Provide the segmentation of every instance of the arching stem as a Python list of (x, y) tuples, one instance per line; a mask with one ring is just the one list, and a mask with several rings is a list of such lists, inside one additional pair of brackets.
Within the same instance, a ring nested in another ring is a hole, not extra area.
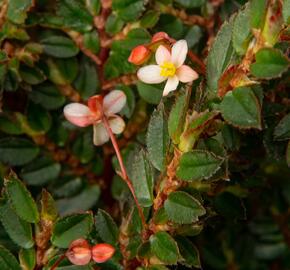
[(64, 253), (52, 266), (50, 269), (51, 270), (55, 270), (66, 256), (65, 255)]
[(130, 190), (138, 210), (144, 229), (147, 227), (145, 217), (143, 213), (143, 211), (139, 203), (134, 189), (131, 181), (128, 176), (123, 160), (118, 144), (114, 135), (109, 125), (108, 119), (107, 119), (105, 115), (103, 117), (103, 122), (106, 129), (109, 135), (116, 154), (120, 167), (121, 171), (121, 175), (120, 175), (127, 185)]

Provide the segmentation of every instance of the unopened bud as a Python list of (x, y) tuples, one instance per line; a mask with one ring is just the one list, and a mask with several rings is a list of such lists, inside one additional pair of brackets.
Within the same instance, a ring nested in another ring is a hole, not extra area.
[(92, 257), (95, 262), (100, 263), (106, 262), (108, 260), (112, 257), (115, 251), (115, 249), (114, 247), (110, 245), (105, 243), (100, 243), (102, 244), (96, 244), (92, 249)]
[(79, 239), (77, 240), (76, 240), (71, 243), (69, 248), (67, 252), (66, 251), (66, 256), (72, 264), (77, 265), (85, 265), (89, 263), (92, 257), (91, 248), (87, 240), (83, 239)]
[(129, 62), (134, 64), (136, 65), (140, 65), (144, 63), (150, 56), (151, 55), (151, 51), (146, 47), (144, 45), (140, 45), (136, 47), (135, 47), (132, 51), (128, 59)]
[(162, 40), (167, 40), (171, 41), (171, 39), (167, 33), (165, 32), (158, 32), (154, 34), (151, 40), (152, 43)]

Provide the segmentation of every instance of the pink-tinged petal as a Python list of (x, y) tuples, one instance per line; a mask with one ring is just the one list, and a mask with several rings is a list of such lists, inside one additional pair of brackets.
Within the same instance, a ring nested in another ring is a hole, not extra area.
[(154, 34), (151, 40), (152, 43), (155, 42), (162, 40), (169, 40), (170, 38), (166, 32), (158, 32)]
[(183, 65), (177, 69), (176, 74), (180, 82), (186, 83), (191, 82), (195, 80), (199, 77), (197, 72), (196, 72), (190, 67), (186, 65)]
[(167, 48), (162, 45), (160, 45), (156, 51), (155, 58), (158, 65), (162, 65), (165, 62), (169, 62), (171, 58), (171, 55)]
[(64, 115), (67, 120), (73, 124), (77, 126), (84, 127), (91, 125), (93, 123), (93, 119), (91, 111), (90, 111), (89, 107), (79, 103), (72, 103), (65, 106), (63, 112), (64, 110)]
[(100, 95), (97, 95), (90, 97), (88, 101), (88, 106), (92, 113), (94, 113), (95, 118), (97, 119), (101, 118), (103, 111), (103, 97)]
[(120, 112), (125, 105), (126, 103), (126, 96), (124, 92), (119, 90), (114, 90), (112, 91), (104, 97), (103, 105), (104, 111), (105, 114), (109, 116), (110, 115)]
[(109, 135), (105, 127), (102, 122), (99, 123), (94, 125), (93, 140), (94, 145), (98, 146), (103, 144), (109, 141)]
[(166, 84), (163, 92), (163, 96), (167, 96), (170, 92), (176, 90), (177, 87), (179, 82), (178, 78), (175, 74), (175, 76), (169, 77)]
[(110, 118), (109, 121), (109, 125), (112, 130), (113, 133), (116, 134), (121, 134), (125, 128), (125, 124), (124, 120), (120, 117), (116, 115), (116, 116)]
[(179, 40), (173, 45), (171, 53), (171, 60), (176, 67), (177, 68), (179, 68), (184, 62), (186, 58), (188, 50), (188, 48), (186, 40)]
[(139, 79), (140, 80), (145, 83), (152, 84), (157, 84), (162, 82), (166, 80), (167, 78), (163, 76), (160, 75), (161, 70), (159, 66), (157, 65), (150, 65), (142, 67), (138, 70), (137, 75)]

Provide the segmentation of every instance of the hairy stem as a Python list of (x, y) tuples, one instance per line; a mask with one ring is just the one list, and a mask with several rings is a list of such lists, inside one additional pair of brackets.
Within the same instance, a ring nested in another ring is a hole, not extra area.
[(121, 176), (122, 178), (125, 182), (130, 190), (135, 202), (138, 209), (139, 215), (141, 219), (144, 229), (148, 226), (146, 226), (146, 221), (144, 216), (143, 211), (140, 205), (136, 196), (135, 191), (133, 187), (132, 183), (127, 174), (127, 173), (119, 147), (116, 139), (109, 125), (108, 120), (105, 115), (104, 117), (103, 115), (103, 122), (106, 129), (109, 134), (110, 138), (116, 154), (120, 166), (121, 172)]
[(66, 256), (65, 255), (64, 253), (52, 266), (50, 269), (51, 270), (55, 270)]

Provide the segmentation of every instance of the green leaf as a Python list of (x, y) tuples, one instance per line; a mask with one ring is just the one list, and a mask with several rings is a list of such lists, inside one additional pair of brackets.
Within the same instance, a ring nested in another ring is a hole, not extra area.
[(275, 128), (274, 133), (274, 139), (277, 140), (277, 141), (290, 139), (290, 113), (289, 113), (281, 119), (281, 120)]
[(137, 154), (136, 152), (134, 159), (132, 167), (133, 167), (132, 172), (132, 183), (137, 197), (140, 204), (145, 207), (151, 206), (153, 202), (153, 190), (154, 180), (153, 171), (151, 166), (144, 151), (140, 150)]
[(164, 170), (166, 159), (166, 154), (169, 142), (169, 138), (167, 125), (167, 121), (165, 117), (164, 110), (164, 106), (162, 103), (158, 108), (158, 109), (153, 112), (149, 123), (147, 132), (146, 141), (148, 152), (148, 156), (150, 160), (154, 167), (160, 171)]
[(198, 217), (204, 215), (206, 212), (204, 208), (199, 201), (187, 193), (182, 191), (179, 191), (175, 192), (171, 192), (164, 204), (165, 210), (170, 220), (176, 223), (183, 224), (189, 224), (198, 221)]
[(246, 5), (246, 7), (238, 13), (234, 21), (232, 42), (234, 48), (239, 55), (243, 55), (246, 53), (250, 40), (251, 33), (250, 18), (250, 5)]
[(232, 40), (233, 20), (229, 22), (225, 22), (219, 31), (213, 44), (209, 52), (206, 65), (207, 71), (206, 75), (207, 83), (208, 87), (211, 92), (216, 93), (218, 88), (218, 82), (223, 72), (229, 64), (233, 54)]
[(250, 88), (244, 87), (239, 87), (227, 93), (220, 105), (221, 112), (224, 119), (231, 124), (240, 128), (246, 128), (244, 129), (253, 128), (261, 129), (261, 105), (253, 92)]
[(137, 89), (140, 96), (143, 99), (148, 103), (150, 104), (154, 104), (156, 105), (160, 103), (162, 97), (163, 91), (163, 84), (161, 85), (152, 85), (146, 84), (140, 81), (138, 81), (137, 84)]
[(52, 161), (51, 159), (43, 157), (36, 160), (21, 169), (21, 177), (26, 183), (30, 185), (41, 186), (57, 178), (58, 177), (61, 170), (61, 168), (60, 164)]
[(0, 246), (0, 269), (3, 270), (21, 270), (21, 268), (15, 257), (5, 248), (2, 246)]
[(283, 55), (282, 52), (276, 49), (270, 48), (261, 48), (256, 54), (256, 62), (252, 64), (251, 63), (250, 70), (251, 72), (255, 77), (265, 79), (269, 79), (281, 76), (281, 74), (287, 70), (289, 66), (289, 61), (286, 56)]
[(116, 34), (121, 31), (124, 25), (124, 21), (119, 18), (119, 17), (112, 13), (108, 18), (106, 21), (105, 29), (107, 33), (111, 34), (112, 35)]
[(176, 236), (175, 239), (177, 242), (180, 252), (180, 253), (184, 260), (180, 262), (183, 264), (189, 267), (201, 268), (201, 264), (200, 259), (199, 252), (195, 245), (189, 240), (185, 237), (181, 236)]
[(2, 113), (0, 116), (0, 130), (8, 134), (15, 135), (19, 135), (23, 133), (23, 131), (21, 125), (10, 116), (12, 115)]
[(119, 231), (119, 230), (115, 222), (112, 218), (108, 213), (101, 209), (99, 209), (97, 214), (95, 218), (95, 224), (98, 234), (104, 242), (114, 245), (116, 245), (118, 241)]
[(267, 260), (273, 260), (280, 257), (281, 256), (286, 253), (287, 247), (287, 245), (283, 242), (272, 242), (268, 243), (257, 243), (255, 246), (254, 251), (255, 255), (258, 259)]
[(16, 214), (26, 221), (32, 223), (37, 223), (39, 220), (39, 216), (37, 207), (35, 202), (30, 193), (25, 186), (21, 181), (12, 176), (6, 179), (5, 180), (5, 189), (12, 207), (15, 210)]
[(141, 26), (145, 28), (151, 28), (155, 26), (159, 19), (159, 12), (152, 10), (148, 10), (150, 11), (146, 12), (140, 21)]
[(93, 224), (93, 218), (92, 214), (85, 213), (83, 214), (76, 214), (64, 217), (58, 220), (57, 221), (54, 226), (52, 236), (51, 238), (52, 244), (60, 248), (67, 248), (72, 241), (82, 237), (85, 238), (90, 232), (92, 228)]
[(64, 198), (56, 201), (57, 208), (60, 214), (63, 215), (71, 214), (77, 212), (87, 211), (95, 205), (99, 199), (100, 195), (100, 187), (97, 185), (91, 185), (82, 190), (80, 193), (72, 197), (68, 198)]
[(34, 68), (25, 65), (21, 65), (19, 72), (21, 77), (23, 80), (25, 82), (32, 85), (36, 85), (41, 83), (46, 80), (46, 75), (45, 77), (44, 72), (40, 69), (36, 67), (32, 67)]
[(283, 3), (283, 8), (282, 10), (284, 21), (286, 24), (290, 24), (290, 0), (284, 0)]
[(198, 44), (200, 40), (201, 39), (203, 34), (200, 26), (194, 25), (188, 30), (185, 37), (186, 42), (187, 40), (188, 48), (191, 48)]
[(197, 142), (199, 138), (203, 131), (207, 128), (218, 113), (214, 111), (209, 112), (208, 110), (203, 112), (197, 113), (195, 110), (191, 115), (187, 115), (183, 132), (180, 137), (179, 148), (182, 152), (186, 152), (190, 151)]
[(250, 8), (250, 19), (251, 27), (253, 28), (260, 29), (263, 27), (265, 19), (267, 8), (267, 0), (253, 0), (249, 2)]
[(0, 200), (0, 219), (3, 225), (3, 226), (11, 239), (17, 244), (25, 249), (30, 248), (34, 245), (34, 241), (32, 235), (32, 230), (31, 225), (27, 222), (23, 220), (17, 215), (9, 204), (8, 201)]
[(88, 10), (91, 14), (91, 15), (95, 16), (99, 14), (101, 7), (101, 0), (86, 0), (86, 6)]
[(91, 96), (99, 92), (100, 89), (99, 80), (96, 69), (95, 64), (86, 57), (82, 57), (80, 63), (79, 72), (75, 81), (74, 80), (74, 85), (76, 89), (80, 94), (82, 98), (86, 100), (87, 99)]
[(73, 154), (84, 164), (88, 163), (94, 157), (95, 151), (94, 145), (90, 142), (92, 142), (92, 137), (91, 132), (86, 132), (79, 136), (78, 137), (75, 141), (73, 145), (72, 150)]
[(180, 140), (180, 137), (183, 131), (185, 123), (186, 113), (188, 106), (188, 99), (186, 93), (183, 93), (179, 96), (178, 96), (174, 105), (171, 110), (169, 117), (168, 124), (168, 128), (169, 134), (171, 138), (175, 144), (178, 144)]
[(0, 139), (0, 161), (7, 163), (13, 166), (18, 166), (23, 165), (28, 163), (32, 160), (37, 156), (39, 152), (39, 148), (29, 140), (21, 138), (4, 138)]
[(177, 244), (174, 240), (168, 233), (160, 231), (155, 234), (151, 236), (149, 240), (151, 245), (151, 249), (155, 256), (163, 262), (167, 264), (176, 264), (179, 258), (179, 252)]
[(78, 73), (78, 63), (76, 58), (69, 58), (67, 59), (48, 59), (47, 62), (48, 67), (49, 71), (49, 75), (48, 76), (51, 81), (56, 84), (60, 85), (64, 85), (71, 84), (74, 80), (76, 77)]
[(21, 249), (19, 253), (19, 259), (21, 266), (23, 269), (24, 270), (34, 270), (34, 269), (36, 265), (36, 253), (34, 248), (29, 248), (31, 249)]
[(94, 30), (94, 31), (87, 33), (84, 34), (83, 39), (83, 43), (85, 47), (86, 48), (95, 54), (99, 54), (98, 53), (100, 49), (100, 42), (98, 32)]
[(57, 13), (57, 15), (61, 17), (63, 21), (64, 26), (77, 31), (82, 32), (90, 31), (92, 29), (93, 25), (93, 18), (86, 8), (85, 7), (84, 2), (86, 1), (72, 0), (61, 0), (63, 1), (58, 1), (58, 5), (56, 9)]
[(29, 94), (29, 98), (33, 101), (38, 104), (40, 104), (45, 108), (49, 110), (52, 109), (56, 109), (62, 106), (65, 102), (65, 97), (62, 95), (60, 93), (56, 86), (50, 83), (46, 83), (39, 85), (35, 86), (31, 92)]
[(192, 181), (204, 179), (207, 179), (213, 175), (220, 167), (224, 160), (220, 157), (218, 157), (209, 152), (200, 150), (193, 150), (193, 151), (185, 153), (182, 155), (177, 172), (177, 176), (183, 180), (188, 181)]
[(234, 195), (228, 192), (223, 192), (214, 198), (214, 206), (218, 213), (232, 220), (239, 218), (240, 219), (245, 219), (245, 208), (242, 203), (241, 199)]
[(30, 102), (27, 109), (27, 118), (29, 126), (35, 131), (40, 132), (47, 132), (51, 127), (52, 122), (49, 113), (41, 106), (37, 104)]
[(20, 24), (24, 23), (24, 22), (27, 17), (27, 12), (32, 5), (32, 0), (9, 0), (8, 8), (7, 13), (7, 18), (13, 22), (13, 23)]
[(41, 220), (48, 221), (55, 221), (58, 215), (55, 202), (53, 198), (50, 193), (43, 189), (41, 194), (41, 198), (40, 202), (41, 204)]
[(181, 5), (185, 8), (194, 8), (202, 6), (205, 2), (205, 0), (175, 0), (175, 2)]
[(160, 31), (166, 32), (169, 36), (176, 39), (180, 39), (182, 38), (184, 34), (184, 29), (185, 31), (183, 24), (181, 20), (175, 16), (167, 14), (161, 14), (160, 17), (159, 22), (157, 26), (157, 32)]
[(43, 49), (46, 54), (57, 58), (67, 58), (72, 57), (78, 54), (79, 50), (77, 46), (75, 44), (70, 38), (62, 36), (52, 35), (41, 40), (41, 44), (43, 45)]
[(112, 5), (112, 9), (117, 12), (118, 16), (123, 20), (127, 22), (136, 20), (141, 14), (144, 9), (144, 1), (142, 0), (113, 0)]

